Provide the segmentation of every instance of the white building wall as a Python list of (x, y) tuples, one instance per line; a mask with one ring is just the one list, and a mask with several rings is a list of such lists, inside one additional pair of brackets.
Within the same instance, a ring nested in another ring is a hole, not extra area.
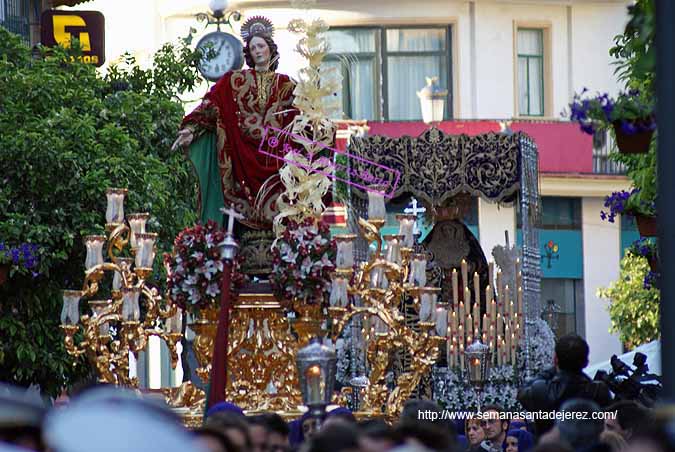
[(609, 335), (610, 321), (608, 310), (608, 301), (597, 297), (597, 290), (601, 287), (606, 287), (619, 276), (620, 246), (620, 224), (600, 220), (600, 212), (603, 208), (603, 198), (582, 198), (583, 242), (584, 294), (586, 338), (590, 348), (589, 362), (593, 363), (606, 360), (609, 355), (622, 353), (622, 347), (617, 335)]

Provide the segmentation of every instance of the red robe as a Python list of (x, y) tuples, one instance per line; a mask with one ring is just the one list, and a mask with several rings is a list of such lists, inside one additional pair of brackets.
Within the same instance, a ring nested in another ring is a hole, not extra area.
[[(295, 85), (287, 75), (274, 73), (258, 74), (252, 69), (227, 72), (207, 94), (200, 106), (184, 118), (181, 127), (191, 129), (197, 136), (206, 131), (218, 133), (218, 160), (222, 188), (226, 204), (234, 203), (238, 211), (243, 213), (250, 226), (261, 225), (270, 221), (276, 213), (273, 196), (278, 190), (265, 196), (264, 202), (256, 208), (255, 201), (261, 186), (271, 178), (276, 177), (284, 161), (261, 154), (258, 149), (266, 126), (282, 129), (288, 125), (298, 113), (293, 107), (293, 92)], [(259, 82), (265, 75), (270, 82), (262, 106), (259, 100)]]

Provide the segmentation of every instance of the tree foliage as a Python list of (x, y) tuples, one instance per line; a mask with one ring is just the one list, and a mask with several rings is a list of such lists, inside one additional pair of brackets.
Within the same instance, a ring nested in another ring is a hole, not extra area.
[[(83, 281), (85, 252), (82, 240), (84, 235), (103, 232), (107, 187), (124, 187), (129, 189), (125, 212), (151, 212), (148, 230), (160, 234), (158, 254), (170, 250), (173, 239), (180, 230), (195, 221), (195, 180), (187, 159), (179, 152), (171, 152), (170, 148), (184, 111), (177, 94), (193, 89), (199, 80), (195, 67), (199, 55), (188, 48), (189, 39), (177, 45), (167, 44), (157, 52), (150, 69), (141, 69), (131, 57), (102, 76), (92, 66), (79, 62), (77, 42), (69, 49), (42, 49), (42, 56), (34, 59), (18, 37), (0, 27), (0, 193), (0, 241), (10, 244), (29, 242), (39, 245), (38, 276), (12, 269), (9, 281), (0, 287), (0, 379), (25, 384), (36, 383), (51, 394), (88, 371), (83, 361), (73, 368), (72, 358), (65, 353), (62, 336), (58, 327), (62, 289), (78, 289)], [(155, 281), (160, 279), (159, 270), (154, 276)]]
[(606, 288), (598, 289), (598, 296), (610, 300), (609, 310), (611, 322), (611, 332), (619, 333), (621, 342), (629, 349), (659, 338), (659, 310), (660, 294), (659, 290), (653, 287), (645, 288), (645, 278), (649, 271), (649, 264), (645, 258), (634, 254), (628, 251), (621, 261), (619, 279)]

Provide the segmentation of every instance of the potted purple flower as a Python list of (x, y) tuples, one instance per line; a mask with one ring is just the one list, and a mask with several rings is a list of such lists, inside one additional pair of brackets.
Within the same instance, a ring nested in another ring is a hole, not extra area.
[(646, 153), (649, 149), (656, 126), (653, 101), (636, 89), (625, 93), (620, 93), (616, 99), (611, 99), (607, 93), (588, 98), (583, 95), (588, 91), (585, 87), (582, 92), (575, 95), (573, 101), (570, 105), (570, 120), (578, 122), (582, 131), (589, 134), (593, 134), (601, 130), (612, 128), (616, 139), (617, 146), (620, 152), (625, 154)]
[(618, 192), (614, 192), (605, 198), (604, 207), (608, 208), (607, 212), (604, 210), (600, 212), (601, 219), (613, 223), (617, 215), (624, 215), (635, 218), (641, 237), (653, 237), (657, 235), (655, 202), (647, 202), (641, 199), (639, 189), (634, 189), (629, 192), (624, 190)]
[(24, 243), (15, 247), (11, 247), (0, 241), (0, 286), (6, 282), (9, 276), (11, 268), (15, 268), (19, 272), (30, 272), (34, 276), (38, 276), (36, 270), (38, 262), (38, 246), (30, 243)]
[(659, 272), (659, 267), (658, 248), (655, 241), (652, 239), (642, 237), (631, 244), (629, 250), (633, 255), (644, 257), (648, 262), (652, 272)]

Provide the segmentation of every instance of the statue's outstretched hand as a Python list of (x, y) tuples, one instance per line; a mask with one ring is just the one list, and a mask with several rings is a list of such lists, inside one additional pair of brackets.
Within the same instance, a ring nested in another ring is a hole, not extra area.
[(193, 140), (194, 136), (192, 131), (188, 129), (182, 129), (178, 132), (178, 136), (172, 146), (172, 152), (179, 148), (185, 148), (189, 146)]

